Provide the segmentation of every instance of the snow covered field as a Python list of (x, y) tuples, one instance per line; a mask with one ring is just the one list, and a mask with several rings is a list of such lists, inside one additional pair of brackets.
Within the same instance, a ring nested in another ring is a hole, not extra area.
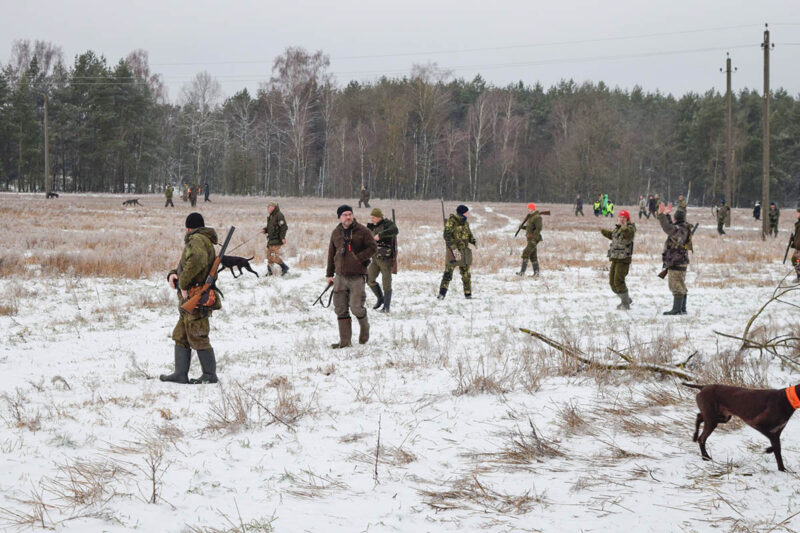
[[(714, 462), (703, 462), (692, 438), (696, 408), (693, 392), (674, 378), (642, 371), (604, 371), (585, 366), (518, 330), (525, 327), (581, 349), (596, 360), (620, 362), (607, 348), (623, 351), (640, 361), (662, 364), (687, 360), (700, 380), (779, 388), (800, 381), (797, 373), (756, 352), (737, 353), (738, 341), (716, 335), (713, 330), (738, 335), (789, 269), (780, 263), (794, 213), (784, 210), (780, 239), (763, 243), (748, 211), (736, 209), (728, 237), (719, 239), (709, 209), (690, 208), (688, 221), (701, 223), (688, 279), (688, 316), (663, 317), (672, 300), (665, 281), (657, 278), (664, 235), (655, 221), (639, 221), (629, 285), (634, 309), (621, 313), (607, 283), (606, 241), (596, 229), (613, 225), (612, 219), (574, 218), (569, 206), (540, 205), (554, 214), (544, 220), (541, 279), (515, 277), (524, 238), (511, 238), (526, 210), (515, 204), (471, 204), (477, 244), (472, 301), (464, 301), (457, 272), (444, 302), (435, 300), (442, 269), (441, 210), (438, 202), (370, 202), (388, 213), (396, 207), (401, 251), (391, 316), (370, 312), (373, 336), (368, 344), (341, 351), (328, 348), (337, 338), (333, 310), (310, 306), (324, 286), (324, 255), (339, 200), (281, 199), (290, 228), (285, 258), (292, 269), (285, 278), (220, 275), (225, 307), (211, 319), (220, 385), (188, 386), (160, 383), (157, 374), (171, 370), (176, 303), (164, 275), (179, 260), (187, 203), (165, 212), (161, 197), (141, 196), (145, 208), (121, 208), (121, 196), (63, 196), (55, 202), (24, 195), (0, 195), (0, 376), (0, 528), (49, 528), (61, 531), (431, 531), (794, 531), (800, 529), (800, 491), (794, 486), (800, 466), (800, 422), (791, 420), (783, 436), (783, 457), (790, 472), (778, 472), (765, 438), (736, 420), (717, 429), (707, 443)], [(265, 199), (212, 197), (214, 205), (197, 207), (221, 234), (230, 223), (238, 227), (233, 245), (248, 241), (266, 221)], [(757, 334), (768, 337), (798, 331), (798, 309), (776, 303), (758, 319)], [(262, 238), (255, 238), (233, 253), (251, 257), (258, 273), (266, 271)], [(200, 374), (196, 357), (190, 375)], [(366, 223), (368, 209), (355, 215)]]

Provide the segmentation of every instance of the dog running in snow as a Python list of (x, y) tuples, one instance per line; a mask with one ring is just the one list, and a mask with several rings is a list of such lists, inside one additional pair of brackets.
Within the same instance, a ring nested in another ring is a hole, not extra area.
[(234, 278), (238, 277), (232, 268), (237, 267), (239, 271), (239, 275), (243, 275), (242, 269), (250, 271), (258, 277), (260, 276), (251, 267), (249, 262), (255, 257), (247, 258), (240, 257), (238, 256), (224, 255), (221, 260), (222, 267), (220, 272), (226, 268), (229, 268)]

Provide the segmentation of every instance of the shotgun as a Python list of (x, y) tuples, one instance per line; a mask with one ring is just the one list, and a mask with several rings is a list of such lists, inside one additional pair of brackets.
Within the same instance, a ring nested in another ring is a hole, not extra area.
[[(517, 230), (514, 236), (515, 238), (519, 233), (525, 226), (530, 217), (533, 213), (529, 213), (525, 218)], [(552, 213), (548, 210), (543, 210), (545, 211), (536, 211), (541, 215), (548, 216)]]
[(786, 248), (785, 254), (783, 259), (783, 263), (784, 265), (786, 261), (788, 256), (789, 251), (795, 239), (795, 235), (794, 233), (790, 235), (789, 241)]
[(210, 271), (203, 285), (195, 287), (189, 290), (189, 297), (181, 307), (185, 311), (191, 314), (199, 307), (210, 307), (216, 302), (215, 283), (220, 263), (223, 257), (236, 227), (231, 226), (219, 253), (213, 263)]

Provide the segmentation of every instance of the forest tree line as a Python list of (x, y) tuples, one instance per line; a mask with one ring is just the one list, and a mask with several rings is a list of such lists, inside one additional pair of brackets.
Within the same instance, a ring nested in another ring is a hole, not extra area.
[[(550, 88), (520, 83), (497, 88), (478, 76), (471, 80), (458, 79), (433, 64), (415, 65), (408, 76), (338, 86), (329, 70), (329, 58), (322, 52), (311, 53), (294, 47), (275, 59), (269, 79), (252, 95), (246, 88), (224, 98), (218, 81), (205, 71), (194, 76), (174, 102), (168, 100), (161, 76), (151, 72), (146, 51), (136, 50), (113, 65), (91, 50), (77, 56), (67, 65), (60, 48), (44, 41), (15, 41), (9, 61), (0, 71), (0, 190), (45, 191), (44, 121), (46, 103), (52, 187), (54, 191), (136, 193), (159, 192), (168, 184), (209, 184), (213, 193), (259, 195), (353, 197), (364, 184), (378, 198), (572, 202), (577, 193), (588, 199), (607, 192), (617, 203), (630, 203), (648, 192), (672, 199), (691, 190), (691, 203), (712, 204), (724, 196), (726, 173), (726, 97), (714, 90), (675, 96), (565, 80)], [(763, 95), (745, 88), (733, 95), (734, 205), (748, 206), (761, 197)], [(771, 191), (775, 202), (794, 206), (800, 194), (800, 98), (778, 88), (771, 96)]]

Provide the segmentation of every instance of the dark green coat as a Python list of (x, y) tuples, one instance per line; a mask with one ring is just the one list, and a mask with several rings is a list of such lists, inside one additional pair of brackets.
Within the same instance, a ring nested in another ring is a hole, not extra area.
[(280, 210), (279, 206), (276, 206), (272, 212), (268, 217), (267, 225), (263, 228), (267, 235), (268, 241), (268, 245), (276, 245), (281, 244), (287, 233), (288, 227), (284, 216)]
[(768, 212), (769, 226), (778, 226), (780, 215), (780, 210), (776, 207), (775, 209), (770, 208)]
[(394, 246), (396, 237), (399, 233), (397, 226), (392, 220), (382, 218), (380, 222), (376, 224), (368, 223), (367, 227), (371, 232), (373, 236), (378, 235), (379, 239), (377, 242), (378, 249), (377, 256), (382, 259), (390, 259), (394, 257), (395, 251)]
[(537, 211), (533, 211), (528, 218), (525, 228), (526, 228), (526, 237), (529, 243), (537, 244), (542, 241), (541, 233), (543, 225), (541, 214)]
[(717, 212), (717, 221), (720, 222), (724, 222), (727, 218), (728, 214), (730, 211), (730, 207), (726, 205), (722, 205), (718, 207)]

